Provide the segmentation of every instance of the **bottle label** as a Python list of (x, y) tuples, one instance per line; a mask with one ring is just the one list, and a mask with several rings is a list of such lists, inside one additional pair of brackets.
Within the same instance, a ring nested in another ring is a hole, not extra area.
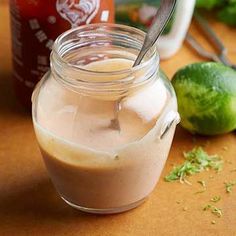
[(114, 14), (114, 8), (112, 0), (38, 0), (10, 0), (11, 25), (12, 35), (13, 72), (13, 78), (15, 82), (15, 90), (20, 99), (24, 102), (30, 104), (30, 97), (33, 89), (36, 84), (49, 68), (49, 56), (54, 40), (63, 32), (73, 27), (76, 27), (80, 25), (101, 22), (113, 22)]
[(61, 0), (57, 0), (56, 5), (57, 12), (59, 13), (61, 17), (70, 22), (72, 28), (82, 24), (89, 24), (93, 20), (97, 13), (99, 9), (100, 5), (100, 0), (82, 0), (78, 1), (74, 0), (65, 1)]

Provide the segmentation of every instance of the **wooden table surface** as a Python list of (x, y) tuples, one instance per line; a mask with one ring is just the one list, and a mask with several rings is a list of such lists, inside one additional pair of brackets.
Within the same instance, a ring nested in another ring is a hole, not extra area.
[[(45, 236), (60, 235), (105, 236), (116, 235), (127, 236), (138, 236), (147, 235), (151, 236), (162, 235), (168, 236), (183, 235), (194, 235), (208, 236), (212, 235), (231, 236), (236, 235), (236, 187), (230, 195), (225, 192), (224, 181), (236, 180), (236, 172), (230, 171), (236, 168), (236, 134), (232, 133), (217, 137), (210, 138), (196, 137), (196, 143), (192, 142), (192, 137), (189, 133), (178, 127), (166, 166), (160, 180), (148, 201), (139, 207), (126, 213), (106, 216), (101, 216), (86, 214), (75, 210), (65, 204), (58, 196), (49, 179), (37, 146), (30, 115), (23, 110), (17, 103), (13, 93), (10, 77), (11, 73), (11, 64), (9, 20), (7, 1), (0, 0), (0, 236), (9, 236), (36, 235)], [(191, 177), (192, 186), (178, 183), (165, 183), (162, 178), (171, 170), (173, 163), (179, 163), (183, 162), (182, 151), (190, 149), (196, 145), (204, 145), (207, 151), (212, 154), (217, 153), (222, 155), (225, 161), (223, 171), (218, 174), (208, 171)], [(160, 64), (168, 75), (172, 76), (175, 71), (182, 66), (189, 63), (201, 60), (185, 44), (175, 57)], [(236, 62), (236, 29), (229, 28), (217, 22), (210, 22), (228, 48), (230, 58)], [(215, 204), (223, 210), (223, 216), (219, 218), (202, 210), (203, 206), (209, 203), (210, 199), (216, 195), (221, 195), (221, 200)], [(202, 187), (196, 181), (205, 180), (207, 184), (207, 191), (200, 194), (194, 193)], [(200, 35), (192, 25), (190, 30), (202, 41)], [(211, 224), (212, 220), (216, 220), (216, 224)], [(228, 149), (224, 150), (225, 145)]]

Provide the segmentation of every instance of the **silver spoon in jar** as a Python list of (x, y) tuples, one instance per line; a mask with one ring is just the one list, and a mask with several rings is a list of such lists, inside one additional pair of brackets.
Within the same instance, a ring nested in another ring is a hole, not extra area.
[(139, 65), (146, 54), (149, 50), (156, 42), (168, 23), (174, 11), (176, 4), (176, 0), (161, 0), (160, 3), (160, 7), (159, 7), (151, 25), (147, 33), (142, 47), (133, 65), (133, 67)]
[[(171, 17), (174, 11), (176, 4), (177, 0), (161, 0), (160, 3), (160, 7), (159, 7), (151, 25), (145, 37), (144, 42), (140, 51), (133, 65), (133, 67), (139, 65), (142, 61), (144, 57), (149, 50), (156, 42), (165, 28)], [(111, 121), (111, 125), (114, 129), (119, 130), (120, 130), (120, 126), (118, 118), (118, 113), (120, 109), (120, 100), (116, 102), (114, 114), (115, 116), (113, 120)]]

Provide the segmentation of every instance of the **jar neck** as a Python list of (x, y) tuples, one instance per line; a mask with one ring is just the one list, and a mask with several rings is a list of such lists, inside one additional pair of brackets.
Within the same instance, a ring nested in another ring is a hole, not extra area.
[(123, 96), (150, 83), (158, 77), (156, 75), (159, 70), (159, 58), (155, 46), (151, 48), (140, 65), (126, 69), (119, 69), (109, 68), (109, 70), (93, 70), (92, 63), (99, 62), (105, 63), (112, 60), (125, 60), (132, 65), (140, 50), (144, 41), (145, 33), (135, 28), (121, 25), (111, 24), (94, 24), (87, 25), (70, 30), (58, 37), (54, 44), (51, 56), (51, 70), (55, 78), (69, 88), (77, 92), (81, 92), (88, 95), (105, 96), (108, 94), (115, 96)]

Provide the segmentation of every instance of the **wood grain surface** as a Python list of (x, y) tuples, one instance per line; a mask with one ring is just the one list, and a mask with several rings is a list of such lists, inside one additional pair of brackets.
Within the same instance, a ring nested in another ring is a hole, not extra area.
[[(236, 180), (236, 172), (230, 171), (236, 168), (236, 133), (231, 133), (226, 135), (210, 138), (194, 137), (178, 126), (169, 157), (161, 178), (150, 198), (143, 205), (126, 213), (106, 216), (99, 216), (82, 213), (71, 208), (60, 199), (50, 181), (43, 163), (36, 141), (31, 120), (31, 115), (23, 110), (15, 99), (11, 83), (11, 58), (10, 41), (9, 18), (7, 1), (0, 1), (0, 236), (18, 236), (31, 235), (50, 236), (54, 235), (59, 236), (65, 235), (76, 236), (143, 236), (163, 236), (190, 236), (236, 236), (236, 187), (230, 195), (225, 192), (224, 181)], [(191, 149), (196, 145), (204, 145), (207, 151), (211, 154), (217, 153), (223, 156), (225, 162), (223, 170), (218, 175), (211, 171), (202, 173), (191, 177), (192, 186), (178, 183), (165, 183), (162, 178), (171, 170), (173, 164), (177, 164), (183, 162), (182, 151)], [(202, 60), (191, 49), (184, 45), (177, 55), (167, 61), (163, 61), (161, 65), (165, 72), (171, 77), (176, 70), (182, 66), (189, 63)], [(223, 25), (217, 22), (211, 21), (211, 25), (217, 32), (229, 50), (229, 57), (236, 62), (236, 30)], [(202, 209), (214, 195), (221, 195), (221, 200), (216, 205), (223, 210), (223, 215), (220, 219), (209, 212), (204, 212)], [(207, 191), (200, 194), (195, 194), (201, 187), (197, 180), (205, 180), (207, 184)], [(202, 37), (193, 24), (190, 31), (208, 47)], [(216, 224), (211, 224), (212, 220), (216, 220)], [(224, 147), (229, 148), (224, 151)]]

